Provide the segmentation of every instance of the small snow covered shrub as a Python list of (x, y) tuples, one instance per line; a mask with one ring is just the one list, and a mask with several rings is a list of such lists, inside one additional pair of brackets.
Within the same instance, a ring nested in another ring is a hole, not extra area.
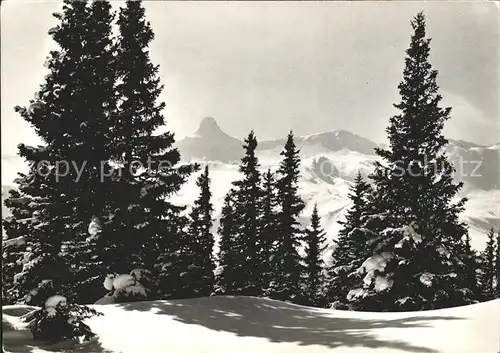
[(143, 300), (147, 297), (145, 288), (133, 277), (127, 274), (118, 275), (114, 280), (113, 284), (115, 299), (116, 302), (130, 302)]
[(29, 327), (35, 340), (45, 341), (53, 343), (74, 339), (80, 341), (86, 341), (95, 336), (88, 325), (86, 325), (83, 321), (93, 316), (103, 315), (95, 310), (83, 305), (68, 304), (65, 297), (58, 295), (47, 298), (44, 308), (37, 310), (25, 318), (30, 321)]
[(103, 284), (106, 289), (111, 292), (106, 295), (105, 300), (98, 301), (98, 303), (118, 303), (140, 301), (147, 300), (149, 296), (148, 284), (151, 284), (151, 276), (149, 271), (141, 269), (135, 269), (129, 274), (111, 274), (107, 276)]

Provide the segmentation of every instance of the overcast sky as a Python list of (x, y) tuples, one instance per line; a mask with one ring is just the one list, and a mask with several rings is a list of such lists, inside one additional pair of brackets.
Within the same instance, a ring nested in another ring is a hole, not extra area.
[[(172, 2), (150, 1), (145, 3), (147, 16), (157, 36), (150, 48), (154, 63), (160, 64), (160, 74), (165, 87), (162, 98), (167, 104), (165, 114), (168, 126), (179, 137), (195, 130), (203, 116), (213, 116), (228, 134), (241, 138), (254, 128), (259, 140), (283, 138), (290, 128), (298, 134), (309, 134), (343, 128), (378, 142), (384, 141), (384, 129), (398, 99), (397, 85), (402, 75), (404, 56), (411, 34), (410, 19), (422, 9), (427, 17), (427, 32), (433, 39), (431, 46), (431, 62), (439, 72), (438, 80), (445, 103), (453, 106), (452, 117), (445, 129), (447, 137), (492, 145), (500, 140), (499, 78), (500, 18), (498, 8), (494, 2), (431, 3), (415, 2), (235, 2)], [(43, 64), (52, 42), (46, 31), (58, 23), (50, 14), (61, 9), (59, 2), (28, 2), (20, 0), (10, 0), (1, 5), (1, 86), (2, 160), (15, 153), (17, 143), (33, 141), (35, 135), (29, 126), (13, 110), (13, 106), (27, 104), (46, 74)]]

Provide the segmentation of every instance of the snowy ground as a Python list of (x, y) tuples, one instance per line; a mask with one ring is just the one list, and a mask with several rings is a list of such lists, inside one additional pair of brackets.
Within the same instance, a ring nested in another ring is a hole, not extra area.
[(29, 311), (29, 307), (13, 306), (3, 307), (3, 341), (6, 351), (20, 353), (24, 352), (43, 353), (49, 352), (136, 353), (277, 353), (375, 352), (386, 353), (396, 352), (451, 353), (500, 353), (500, 300), (463, 307), (424, 312), (396, 313), (369, 313), (337, 311), (309, 308), (261, 298), (243, 297), (212, 297), (197, 299), (135, 303), (118, 305), (93, 306), (105, 315), (91, 319), (87, 322), (98, 335), (98, 341), (82, 346), (70, 348), (40, 346), (31, 341), (30, 334), (19, 320), (19, 316)]

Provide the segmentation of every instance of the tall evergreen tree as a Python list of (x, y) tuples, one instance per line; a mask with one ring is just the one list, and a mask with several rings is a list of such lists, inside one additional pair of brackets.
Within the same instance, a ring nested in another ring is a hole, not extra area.
[(318, 214), (317, 203), (314, 207), (310, 222), (310, 226), (305, 230), (306, 252), (305, 261), (306, 265), (305, 272), (305, 301), (309, 304), (315, 306), (320, 306), (324, 305), (323, 286), (325, 282), (325, 276), (322, 255), (326, 248), (325, 243), (325, 234), (320, 224), (320, 218)]
[(241, 160), (239, 170), (242, 175), (242, 179), (234, 182), (233, 185), (236, 192), (235, 207), (235, 211), (237, 215), (238, 226), (236, 229), (236, 239), (240, 244), (240, 248), (243, 252), (243, 263), (242, 268), (243, 272), (240, 275), (244, 281), (239, 294), (248, 295), (259, 295), (261, 292), (260, 284), (259, 261), (259, 242), (258, 238), (259, 230), (259, 216), (260, 212), (259, 207), (262, 196), (261, 181), (261, 175), (258, 169), (259, 165), (258, 159), (255, 153), (257, 146), (257, 140), (252, 130), (244, 141), (244, 147), (245, 154)]
[[(28, 252), (24, 258), (26, 262), (19, 276), (19, 294), (37, 293), (37, 300), (30, 294), (29, 303), (39, 303), (46, 296), (58, 292), (82, 302), (92, 302), (103, 294), (102, 281), (107, 272), (125, 273), (137, 267), (153, 269), (163, 285), (163, 294), (175, 292), (175, 288), (167, 288), (168, 278), (179, 276), (179, 249), (187, 219), (179, 214), (184, 209), (173, 205), (166, 199), (178, 190), (192, 170), (192, 166), (175, 167), (179, 160), (179, 152), (171, 147), (174, 141), (172, 133), (156, 134), (155, 129), (163, 125), (162, 104), (154, 103), (161, 91), (156, 75), (158, 69), (150, 64), (147, 47), (153, 36), (150, 26), (144, 19), (144, 10), (139, 2), (129, 2), (120, 13), (119, 25), (120, 35), (117, 47), (112, 44), (111, 23), (113, 16), (109, 2), (77, 2), (65, 1), (62, 14), (54, 14), (62, 23), (49, 31), (61, 49), (52, 52), (46, 64), (51, 72), (29, 108), (16, 107), (17, 111), (30, 123), (45, 142), (45, 146), (31, 147), (20, 145), (20, 153), (31, 165), (30, 173), (19, 179), (21, 195), (33, 198), (29, 208), (36, 216), (36, 224), (26, 240)], [(135, 161), (145, 169), (130, 165)], [(92, 227), (91, 236), (87, 233)]]
[(112, 39), (112, 21), (116, 18), (109, 1), (93, 1), (87, 8), (87, 26), (86, 39), (84, 47), (86, 61), (82, 64), (85, 70), (85, 75), (82, 80), (86, 94), (84, 100), (87, 110), (87, 119), (81, 123), (83, 147), (81, 153), (86, 160), (80, 162), (85, 164), (82, 174), (73, 189), (78, 200), (76, 204), (80, 221), (73, 238), (66, 243), (68, 262), (72, 263), (72, 275), (74, 283), (72, 287), (73, 295), (78, 302), (93, 303), (105, 293), (102, 283), (107, 268), (116, 261), (117, 256), (113, 251), (118, 244), (111, 231), (103, 231), (99, 240), (88, 233), (88, 226), (92, 219), (102, 218), (104, 225), (112, 211), (108, 205), (110, 197), (108, 182), (104, 177), (110, 168), (112, 136), (112, 124), (111, 117), (116, 106), (115, 85), (116, 78), (114, 45)]
[(215, 283), (214, 272), (215, 268), (212, 255), (214, 244), (213, 235), (211, 230), (213, 222), (212, 216), (213, 208), (211, 201), (210, 181), (208, 164), (197, 180), (197, 185), (200, 189), (200, 194), (193, 207), (190, 213), (190, 221), (189, 230), (186, 239), (185, 250), (190, 259), (189, 271), (183, 279), (186, 281), (186, 293), (184, 297), (188, 297), (192, 296), (197, 297), (209, 296), (213, 291)]
[(221, 215), (218, 233), (220, 236), (220, 243), (218, 256), (219, 266), (216, 277), (215, 294), (223, 294), (228, 295), (237, 294), (239, 290), (243, 285), (241, 276), (243, 263), (242, 250), (239, 243), (236, 239), (237, 229), (238, 225), (234, 202), (235, 196), (235, 191), (231, 189), (225, 197)]
[(460, 258), (464, 266), (464, 269), (461, 274), (463, 277), (463, 281), (467, 288), (469, 288), (472, 293), (471, 299), (478, 302), (481, 298), (481, 290), (478, 282), (479, 262), (479, 257), (477, 251), (472, 248), (470, 235), (467, 233), (465, 237), (463, 252), (462, 250)]
[(370, 233), (362, 229), (364, 218), (370, 212), (370, 198), (372, 190), (370, 186), (363, 178), (359, 171), (350, 190), (349, 198), (352, 205), (347, 212), (345, 221), (340, 221), (341, 228), (333, 250), (331, 256), (331, 261), (328, 273), (328, 285), (326, 290), (328, 301), (335, 307), (339, 309), (348, 307), (347, 295), (352, 285), (352, 279), (348, 277), (349, 273), (354, 269), (359, 267), (364, 259), (366, 254), (366, 248), (367, 242), (370, 238)]
[(276, 225), (276, 194), (274, 177), (270, 169), (263, 175), (263, 180), (262, 191), (263, 193), (260, 205), (260, 214), (259, 241), (260, 273), (261, 282), (260, 286), (263, 290), (263, 294), (267, 294), (272, 276), (273, 265), (276, 242), (276, 234), (277, 230)]
[[(343, 226), (338, 233), (339, 243), (344, 239), (347, 239), (349, 235), (353, 230), (362, 226), (362, 216), (366, 215), (369, 210), (369, 201), (372, 190), (369, 184), (364, 179), (360, 172), (358, 172), (354, 180), (354, 184), (350, 189), (349, 198), (352, 204), (346, 215), (346, 220), (337, 222)], [(343, 252), (338, 255), (343, 255), (350, 256), (352, 258), (356, 258), (358, 254), (350, 254), (349, 251), (352, 252), (357, 249), (346, 249), (347, 253)]]
[(348, 296), (354, 307), (361, 310), (372, 310), (389, 311), (434, 309), (471, 303), (473, 295), (462, 275), (466, 269), (460, 259), (463, 254), (463, 243), (468, 229), (458, 219), (459, 213), (463, 211), (466, 199), (454, 200), (462, 185), (454, 183), (452, 174), (454, 170), (443, 150), (448, 140), (442, 135), (443, 124), (449, 119), (451, 108), (440, 108), (441, 98), (436, 81), (437, 73), (429, 63), (430, 41), (426, 36), (425, 16), (419, 12), (412, 22), (414, 32), (408, 49), (402, 81), (399, 85), (400, 103), (394, 105), (401, 112), (391, 118), (387, 131), (390, 144), (388, 149), (376, 149), (376, 153), (384, 160), (375, 164), (375, 171), (372, 176), (376, 189), (373, 216), (367, 219), (364, 227), (378, 236), (366, 248), (372, 253), (353, 275), (358, 279)]
[(276, 183), (278, 208), (277, 211), (277, 237), (275, 254), (273, 260), (274, 264), (273, 277), (270, 288), (270, 297), (280, 300), (300, 301), (302, 295), (300, 285), (303, 272), (303, 267), (298, 250), (303, 235), (298, 221), (298, 217), (304, 208), (305, 204), (298, 194), (298, 184), (300, 160), (299, 151), (295, 146), (293, 133), (290, 131), (284, 149), (281, 153), (282, 159), (277, 172), (278, 176)]
[(125, 6), (119, 10), (117, 50), (118, 102), (113, 121), (113, 157), (118, 166), (112, 178), (113, 188), (121, 197), (116, 200), (113, 227), (113, 233), (120, 237), (120, 261), (115, 264), (120, 267), (142, 268), (151, 272), (158, 281), (158, 296), (171, 297), (178, 297), (183, 289), (179, 287), (181, 283), (177, 280), (182, 273), (188, 272), (187, 265), (189, 261), (181, 250), (188, 219), (181, 214), (185, 207), (175, 205), (169, 201), (169, 197), (176, 193), (186, 181), (191, 172), (199, 168), (195, 165), (179, 165), (180, 158), (179, 151), (173, 147), (175, 140), (171, 132), (157, 133), (157, 128), (165, 128), (165, 120), (162, 114), (165, 104), (157, 102), (163, 88), (158, 77), (159, 67), (151, 63), (148, 47), (154, 36), (150, 23), (145, 20), (145, 11), (141, 1), (127, 1)]
[(496, 275), (495, 270), (496, 270), (495, 265), (495, 233), (493, 227), (488, 234), (488, 240), (485, 248), (481, 255), (481, 276), (480, 280), (481, 290), (481, 296), (483, 300), (490, 300), (495, 298), (495, 291), (494, 284)]
[[(54, 14), (60, 21), (59, 25), (48, 31), (58, 45), (60, 50), (51, 51), (46, 65), (50, 72), (27, 109), (16, 105), (15, 109), (31, 125), (44, 142), (43, 146), (33, 147), (19, 144), (19, 154), (28, 162), (30, 169), (28, 173), (17, 180), (20, 193), (33, 199), (29, 206), (34, 215), (33, 224), (26, 239), (27, 251), (25, 255), (23, 268), (17, 277), (20, 295), (25, 295), (23, 301), (30, 304), (41, 304), (48, 296), (60, 292), (70, 297), (75, 295), (73, 288), (76, 282), (70, 273), (80, 270), (74, 265), (70, 267), (69, 262), (75, 258), (70, 250), (86, 231), (85, 217), (92, 212), (103, 189), (98, 177), (102, 159), (106, 161), (107, 146), (109, 142), (107, 117), (108, 107), (112, 98), (112, 69), (102, 69), (96, 73), (97, 57), (94, 49), (101, 37), (94, 38), (102, 29), (97, 28), (97, 21), (93, 21), (96, 7), (103, 7), (103, 17), (106, 10), (105, 4), (88, 6), (85, 1), (78, 2), (64, 1), (63, 12)], [(102, 60), (98, 62), (105, 68), (110, 68)]]

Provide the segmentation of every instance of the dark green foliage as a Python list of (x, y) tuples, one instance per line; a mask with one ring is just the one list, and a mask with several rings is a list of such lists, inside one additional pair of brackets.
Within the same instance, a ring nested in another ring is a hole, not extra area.
[(275, 299), (294, 301), (296, 302), (302, 300), (301, 295), (302, 295), (300, 285), (303, 272), (303, 267), (298, 250), (303, 235), (298, 221), (298, 217), (305, 206), (298, 194), (298, 182), (300, 161), (299, 152), (296, 148), (293, 138), (293, 133), (290, 131), (283, 151), (280, 153), (283, 158), (279, 166), (277, 173), (276, 187), (277, 191), (277, 213), (276, 220), (277, 230), (276, 249), (273, 258), (273, 278), (270, 287), (270, 296)]
[(322, 290), (325, 280), (325, 276), (323, 268), (323, 264), (322, 255), (326, 247), (325, 244), (325, 234), (321, 228), (317, 205), (315, 205), (311, 218), (310, 226), (305, 231), (306, 252), (305, 261), (305, 300), (309, 305), (316, 306), (324, 306), (324, 298)]

